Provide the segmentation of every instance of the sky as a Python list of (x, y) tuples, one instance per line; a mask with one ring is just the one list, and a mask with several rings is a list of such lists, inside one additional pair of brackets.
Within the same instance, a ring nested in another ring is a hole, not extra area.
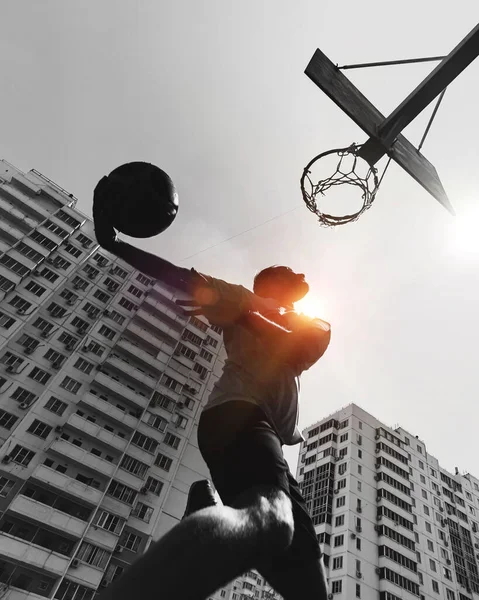
[[(285, 264), (306, 275), (311, 287), (309, 307), (333, 325), (331, 346), (320, 362), (303, 375), (300, 426), (305, 427), (353, 401), (390, 426), (400, 425), (425, 441), (428, 450), (445, 468), (478, 475), (477, 442), (479, 379), (477, 365), (479, 282), (478, 132), (479, 59), (450, 85), (422, 151), (436, 167), (458, 216), (452, 217), (399, 167), (391, 163), (372, 208), (355, 223), (330, 230), (321, 227), (302, 202), (299, 181), (304, 165), (319, 152), (366, 141), (366, 135), (303, 74), (306, 66), (318, 46), (335, 64), (351, 64), (447, 54), (479, 21), (479, 5), (472, 0), (438, 3), (432, 0), (405, 0), (400, 4), (381, 1), (243, 0), (177, 0), (173, 2), (142, 0), (45, 0), (38, 2), (3, 0), (0, 46), (0, 103), (1, 115), (0, 156), (24, 171), (35, 168), (78, 197), (78, 209), (91, 216), (92, 192), (99, 179), (124, 162), (147, 161), (162, 167), (176, 181), (181, 206), (174, 224), (163, 235), (136, 243), (176, 263), (250, 288), (256, 271), (273, 264)], [(432, 63), (350, 71), (346, 74), (383, 114), (389, 114), (433, 68)], [(432, 105), (405, 130), (405, 135), (417, 146), (432, 109)], [(294, 474), (299, 446), (284, 451)], [(334, 213), (336, 195), (325, 207)]]

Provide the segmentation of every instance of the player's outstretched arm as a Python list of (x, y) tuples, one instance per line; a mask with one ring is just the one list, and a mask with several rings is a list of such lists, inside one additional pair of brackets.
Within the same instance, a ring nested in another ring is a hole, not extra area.
[(136, 269), (150, 276), (154, 279), (158, 279), (187, 293), (193, 295), (195, 289), (203, 280), (200, 274), (193, 270), (179, 267), (157, 256), (118, 239), (115, 230), (111, 224), (112, 220), (109, 207), (113, 206), (103, 188), (108, 178), (104, 177), (97, 185), (94, 192), (93, 205), (93, 215), (96, 238), (101, 247), (120, 258)]

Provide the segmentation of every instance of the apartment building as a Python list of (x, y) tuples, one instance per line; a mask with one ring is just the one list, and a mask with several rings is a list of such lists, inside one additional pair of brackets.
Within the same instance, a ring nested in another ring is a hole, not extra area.
[(298, 462), (297, 477), (311, 513), (327, 565), (330, 585), (330, 599), (374, 598), (379, 596), (380, 600), (418, 599), (423, 600), (470, 600), (479, 594), (478, 562), (479, 554), (479, 480), (467, 473), (461, 474), (457, 468), (453, 474), (441, 467), (437, 459), (429, 454), (425, 442), (400, 427), (390, 428), (356, 405), (351, 404), (305, 429)]
[[(24, 173), (4, 160), (0, 163), (0, 596), (7, 600), (54, 598), (61, 600), (90, 600), (182, 517), (190, 484), (209, 475), (197, 447), (196, 432), (200, 410), (222, 368), (224, 356), (220, 329), (199, 318), (185, 318), (174, 302), (178, 292), (152, 280), (97, 246), (91, 220), (76, 209), (76, 198), (36, 170)], [(214, 600), (219, 600), (233, 593), (234, 584), (215, 593)]]

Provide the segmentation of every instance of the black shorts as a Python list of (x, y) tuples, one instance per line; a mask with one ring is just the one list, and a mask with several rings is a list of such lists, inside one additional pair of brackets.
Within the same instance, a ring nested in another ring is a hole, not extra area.
[(234, 505), (235, 499), (247, 490), (258, 485), (272, 485), (280, 488), (291, 498), (295, 528), (292, 544), (282, 555), (274, 559), (274, 567), (283, 569), (301, 562), (321, 558), (321, 553), (312, 521), (301, 493), (298, 482), (293, 478), (283, 454), (281, 441), (260, 407), (245, 401), (231, 401), (205, 411), (201, 415), (198, 428), (198, 443), (200, 451), (209, 469), (213, 483), (223, 503), (228, 506)]

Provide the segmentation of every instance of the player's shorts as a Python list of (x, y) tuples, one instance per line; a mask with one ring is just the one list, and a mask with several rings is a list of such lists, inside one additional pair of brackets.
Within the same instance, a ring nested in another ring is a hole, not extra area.
[(298, 484), (291, 473), (283, 454), (281, 441), (260, 407), (245, 401), (230, 401), (223, 404), (204, 411), (200, 418), (198, 429), (198, 442), (200, 451), (209, 469), (213, 483), (223, 503), (228, 506), (234, 506), (235, 499), (250, 488), (259, 485), (270, 485), (279, 487), (288, 495), (292, 503), (295, 529), (292, 544), (279, 556), (275, 557), (273, 565), (275, 569), (282, 569), (294, 566), (299, 562), (309, 561), (321, 558), (321, 552), (313, 524)]

